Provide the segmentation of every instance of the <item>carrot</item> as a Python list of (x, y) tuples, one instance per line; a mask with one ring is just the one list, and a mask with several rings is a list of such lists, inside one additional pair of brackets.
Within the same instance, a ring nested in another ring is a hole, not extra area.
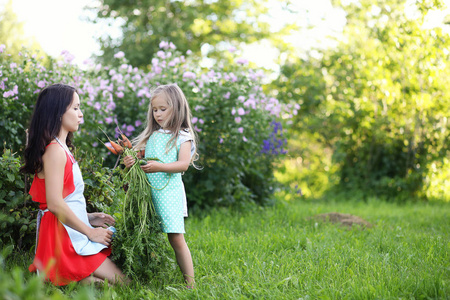
[(122, 141), (125, 147), (129, 148), (130, 149), (132, 148), (132, 144), (126, 136), (122, 133), (121, 132)]
[(113, 154), (117, 155), (118, 154), (116, 150), (112, 147), (110, 147), (106, 145), (105, 145)]
[(112, 146), (117, 153), (118, 154), (122, 154), (124, 150), (123, 149), (120, 145), (115, 142), (110, 140), (110, 142)]

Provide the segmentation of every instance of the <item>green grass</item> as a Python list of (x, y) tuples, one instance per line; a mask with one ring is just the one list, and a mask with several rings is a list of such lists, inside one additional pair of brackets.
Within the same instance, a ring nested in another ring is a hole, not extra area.
[[(75, 284), (63, 289), (55, 288), (48, 284), (37, 287), (45, 290), (41, 293), (61, 299), (61, 295), (82, 299), (96, 298), (113, 299), (279, 299), (450, 299), (450, 205), (442, 203), (410, 203), (401, 205), (372, 200), (367, 203), (360, 202), (298, 201), (289, 203), (281, 202), (274, 207), (263, 208), (255, 207), (241, 211), (234, 209), (217, 209), (204, 217), (192, 216), (186, 222), (186, 238), (192, 253), (196, 275), (197, 289), (193, 291), (184, 289), (181, 275), (174, 262), (169, 270), (161, 270), (150, 283), (134, 282), (130, 287), (81, 287)], [(349, 230), (338, 225), (316, 221), (312, 216), (329, 212), (338, 212), (356, 215), (374, 224), (373, 228), (363, 230), (359, 228)], [(32, 277), (24, 270), (23, 281), (35, 284)], [(15, 261), (24, 269), (29, 262), (25, 260)], [(0, 286), (0, 296), (2, 291), (3, 282)]]

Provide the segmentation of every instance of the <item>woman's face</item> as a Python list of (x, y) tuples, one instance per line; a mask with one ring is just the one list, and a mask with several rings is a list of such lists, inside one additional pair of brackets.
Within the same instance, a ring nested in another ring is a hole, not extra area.
[(170, 118), (172, 109), (171, 108), (168, 104), (166, 99), (164, 95), (160, 95), (152, 99), (152, 105), (153, 117), (161, 128), (164, 128), (166, 123), (167, 123)]
[(63, 114), (62, 119), (62, 129), (64, 129), (70, 132), (78, 131), (79, 125), (82, 121), (83, 115), (80, 108), (80, 101), (79, 97), (77, 93), (74, 93), (73, 96), (71, 104), (68, 107), (65, 113)]

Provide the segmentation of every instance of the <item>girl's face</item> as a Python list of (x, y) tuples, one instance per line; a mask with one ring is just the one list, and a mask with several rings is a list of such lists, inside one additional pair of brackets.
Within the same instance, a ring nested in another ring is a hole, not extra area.
[(164, 128), (166, 123), (168, 122), (171, 116), (172, 109), (168, 104), (166, 99), (163, 95), (159, 95), (152, 100), (152, 105), (153, 117), (161, 128)]
[(62, 123), (61, 128), (70, 132), (78, 131), (79, 125), (82, 121), (83, 115), (80, 108), (80, 101), (79, 97), (77, 93), (74, 93), (71, 104), (68, 107), (65, 113), (63, 114), (62, 119)]

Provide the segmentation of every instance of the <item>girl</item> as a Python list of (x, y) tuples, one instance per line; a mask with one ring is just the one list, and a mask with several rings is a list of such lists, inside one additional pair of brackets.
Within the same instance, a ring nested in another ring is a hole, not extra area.
[(109, 215), (102, 213), (87, 213), (85, 199), (83, 195), (84, 185), (80, 170), (69, 148), (73, 148), (71, 140), (74, 132), (78, 129), (83, 117), (80, 107), (80, 100), (75, 88), (62, 84), (54, 84), (42, 90), (38, 97), (32, 117), (29, 129), (29, 141), (25, 151), (25, 164), (20, 170), (26, 173), (34, 174), (34, 179), (29, 192), (32, 196), (32, 200), (40, 203), (37, 227), (37, 241), (35, 257), (29, 268), (31, 272), (38, 271), (45, 272), (45, 278), (56, 285), (65, 285), (72, 281), (91, 282), (101, 282), (105, 279), (112, 283), (126, 281), (123, 274), (108, 257), (111, 252), (110, 246), (112, 235), (112, 231), (105, 229), (108, 224), (114, 224), (114, 219)]
[[(175, 84), (158, 86), (153, 92), (147, 116), (147, 127), (133, 142), (137, 150), (145, 149), (145, 158), (156, 158), (160, 161), (149, 160), (146, 165), (140, 166), (147, 175), (148, 179), (152, 186), (152, 199), (156, 212), (161, 219), (162, 231), (168, 234), (168, 239), (175, 253), (177, 262), (190, 289), (194, 284), (194, 270), (190, 251), (184, 239), (184, 218), (187, 214), (186, 196), (181, 176), (188, 168), (191, 163), (196, 167), (194, 162), (198, 157), (196, 150), (196, 135), (192, 129), (190, 108), (182, 90)], [(131, 155), (124, 158), (124, 164), (128, 169), (136, 162)]]

